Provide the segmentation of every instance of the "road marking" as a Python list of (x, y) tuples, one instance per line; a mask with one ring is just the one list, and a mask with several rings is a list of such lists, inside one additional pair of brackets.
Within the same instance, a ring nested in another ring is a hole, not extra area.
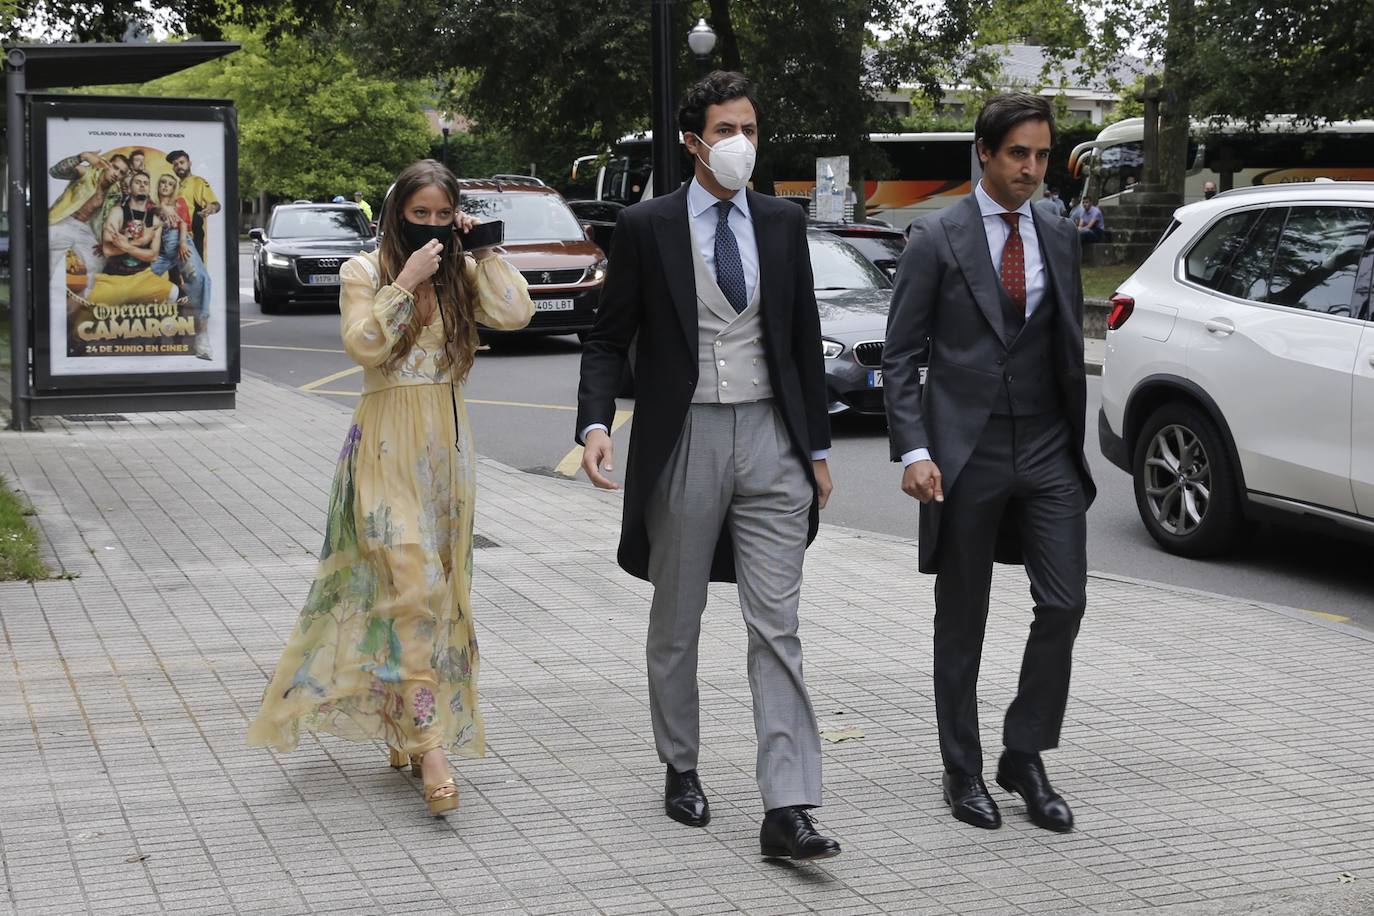
[(465, 404), (474, 404), (492, 406), (519, 407), (523, 408), (542, 409), (576, 412), (577, 408), (573, 406), (509, 401), (474, 399), (464, 397)]
[(340, 354), (345, 354), (346, 351), (339, 349), (328, 349), (304, 347), (279, 346), (275, 345), (259, 345), (241, 344), (240, 349), (258, 349), (277, 350), (301, 352), (310, 352)]
[[(555, 473), (568, 478), (574, 478), (580, 470), (584, 450), (582, 446), (575, 446), (558, 464), (554, 469)], [(626, 410), (617, 410), (611, 425), (611, 432), (613, 433), (632, 417), (634, 411)]]
[[(313, 391), (328, 383), (342, 378), (360, 373), (365, 370), (363, 366), (356, 365), (349, 368), (329, 375), (311, 382), (301, 385), (299, 390), (308, 391)], [(293, 349), (291, 348), (281, 348), (284, 349)]]
[[(271, 319), (262, 318), (258, 319), (241, 319), (240, 324), (241, 329), (267, 323), (271, 323)], [(244, 347), (248, 345), (240, 345)]]
[(1350, 621), (1350, 617), (1327, 612), (1323, 612), (1311, 610), (1307, 610), (1308, 613), (1321, 619), (1332, 622), (1343, 623)]

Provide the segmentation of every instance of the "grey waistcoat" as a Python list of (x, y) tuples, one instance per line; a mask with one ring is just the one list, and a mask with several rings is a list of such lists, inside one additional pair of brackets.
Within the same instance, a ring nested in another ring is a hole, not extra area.
[(732, 404), (771, 399), (773, 395), (763, 344), (760, 301), (761, 282), (757, 284), (746, 309), (737, 314), (710, 273), (693, 238), (691, 247), (697, 297), (699, 377), (691, 402)]

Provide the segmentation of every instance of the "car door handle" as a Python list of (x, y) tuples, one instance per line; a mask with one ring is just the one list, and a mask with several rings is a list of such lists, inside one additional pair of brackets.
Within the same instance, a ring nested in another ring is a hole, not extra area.
[(1210, 333), (1220, 336), (1228, 336), (1235, 331), (1235, 325), (1227, 319), (1214, 318), (1204, 321), (1204, 328)]

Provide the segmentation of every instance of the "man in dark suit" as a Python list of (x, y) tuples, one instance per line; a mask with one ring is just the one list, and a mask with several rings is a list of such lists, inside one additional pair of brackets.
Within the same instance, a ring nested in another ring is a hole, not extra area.
[(650, 704), (657, 752), (666, 766), (665, 812), (680, 823), (703, 827), (710, 819), (709, 804), (696, 772), (699, 740), (697, 649), (708, 581), (736, 581), (749, 638), (748, 668), (758, 743), (757, 777), (765, 809), (760, 841), (764, 857), (821, 858), (838, 854), (840, 844), (817, 833), (806, 811), (821, 802), (821, 762), (817, 725), (803, 677), (797, 612), (803, 561), (831, 487), (826, 461), (830, 440), (819, 325), (802, 210), (746, 189), (759, 139), (753, 86), (743, 75), (716, 71), (687, 90), (677, 119), (695, 163), (695, 179), (674, 193), (627, 208), (619, 216), (596, 324), (584, 344), (576, 431), (587, 476), (599, 487), (614, 489), (610, 424), (624, 364), (633, 357), (636, 399), (618, 560), (625, 570), (654, 584), (647, 643)]
[(1072, 648), (1086, 604), (1086, 510), (1096, 493), (1083, 450), (1085, 403), (1080, 255), (1076, 230), (1068, 221), (1031, 208), (1030, 200), (1044, 175), (1055, 130), (1051, 104), (1041, 97), (1011, 92), (991, 98), (976, 119), (975, 142), (984, 173), (973, 195), (914, 224), (898, 269), (882, 364), (893, 460), (904, 463), (902, 491), (920, 500), (919, 568), (935, 575), (934, 682), (945, 800), (955, 818), (985, 829), (1000, 827), (1000, 814), (983, 781), (976, 692), (994, 560), (1025, 564), (1035, 608), (1015, 698), (1006, 714), (997, 783), (1023, 798), (1033, 823), (1050, 830), (1072, 830), (1072, 811), (1050, 785), (1039, 752), (1057, 746), (1069, 689)]

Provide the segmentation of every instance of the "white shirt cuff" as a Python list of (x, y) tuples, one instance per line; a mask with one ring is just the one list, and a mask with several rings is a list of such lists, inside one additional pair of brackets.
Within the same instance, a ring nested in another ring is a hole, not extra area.
[(901, 457), (902, 464), (904, 468), (918, 461), (931, 460), (929, 450), (925, 448), (918, 448), (903, 453)]
[(830, 449), (826, 449), (816, 450), (811, 452), (810, 457), (812, 461), (818, 461), (827, 460)]
[(584, 443), (588, 434), (593, 430), (601, 430), (609, 434), (609, 428), (604, 424), (598, 423), (594, 423), (588, 425), (584, 430), (583, 428), (581, 436)]

